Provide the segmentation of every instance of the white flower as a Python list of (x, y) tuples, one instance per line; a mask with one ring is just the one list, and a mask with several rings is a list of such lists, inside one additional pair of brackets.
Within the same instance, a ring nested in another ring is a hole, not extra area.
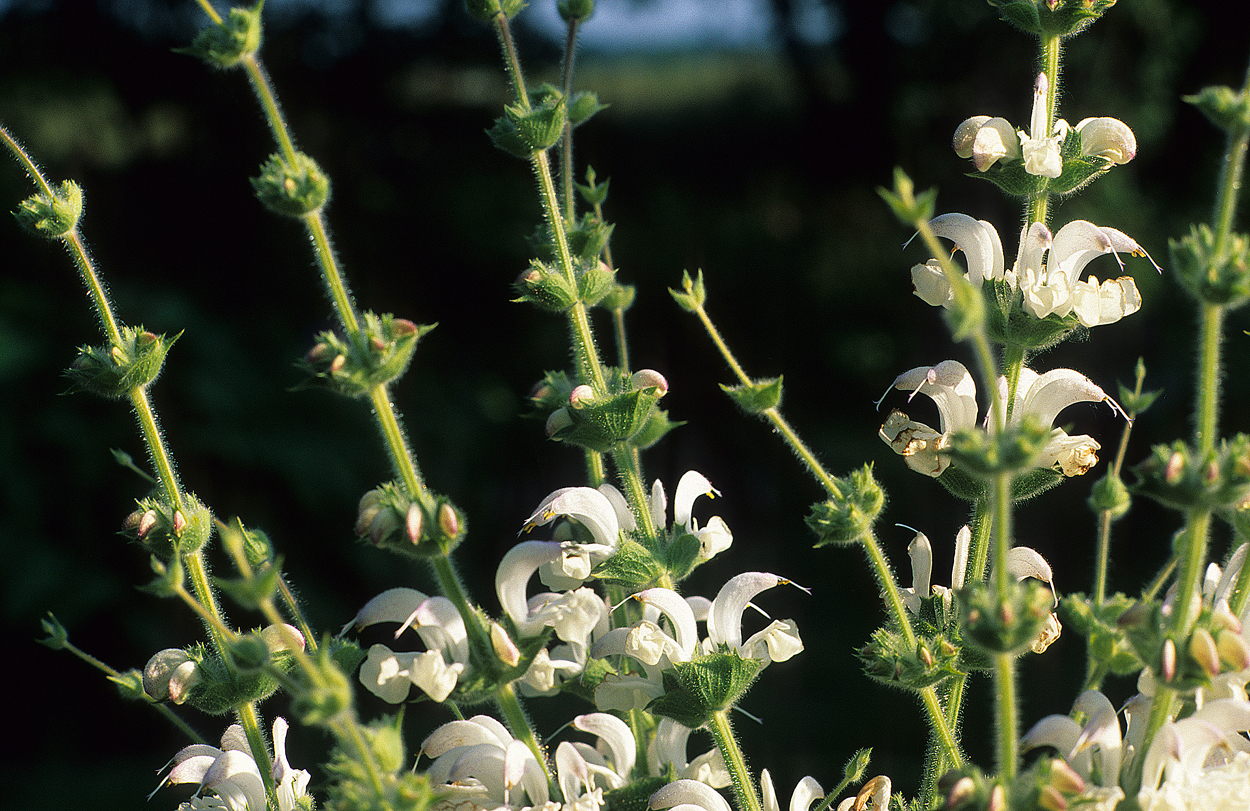
[(671, 764), (677, 779), (693, 779), (716, 788), (728, 787), (731, 783), (731, 778), (719, 749), (713, 748), (688, 761), (687, 750), (688, 740), (693, 730), (668, 717), (660, 717), (654, 737), (648, 749), (648, 768), (651, 775), (664, 775)]
[(1020, 148), (1026, 170), (1029, 174), (1054, 178), (1058, 177), (1062, 172), (1063, 165), (1060, 150), (1070, 128), (1062, 119), (1055, 121), (1049, 133), (1045, 130), (1048, 117), (1048, 100), (1049, 84), (1045, 73), (1040, 73), (1035, 83), (1033, 104), (1029, 133), (1019, 132)]
[[(704, 783), (687, 779), (678, 779), (655, 792), (650, 798), (649, 807), (655, 811), (663, 809), (685, 809), (689, 811), (729, 811), (730, 807), (720, 794)], [(823, 797), (824, 791), (813, 777), (808, 776), (801, 779), (791, 796), (787, 811), (808, 811), (816, 801)], [(764, 811), (781, 811), (778, 798), (769, 772), (766, 768), (760, 775), (761, 798)], [(888, 805), (881, 805), (882, 810)]]
[[(1112, 323), (1140, 309), (1141, 299), (1132, 277), (1124, 276), (1099, 283), (1096, 277), (1079, 279), (1086, 265), (1100, 254), (1112, 253), (1119, 264), (1118, 252), (1144, 257), (1155, 263), (1138, 243), (1120, 231), (1079, 220), (1068, 223), (1053, 235), (1041, 222), (1022, 230), (1016, 261), (1010, 271), (1005, 269), (1002, 245), (996, 230), (990, 224), (956, 212), (935, 217), (929, 224), (936, 236), (953, 241), (955, 249), (965, 254), (968, 281), (979, 288), (985, 280), (1005, 280), (1011, 288), (1020, 290), (1024, 310), (1041, 319), (1052, 314), (1064, 317), (1074, 313), (1079, 324), (1090, 327)], [(953, 299), (952, 289), (936, 258), (911, 268), (915, 294), (931, 306), (949, 307)]]
[[(222, 736), (220, 748), (202, 744), (187, 746), (173, 758), (173, 768), (158, 786), (157, 791), (166, 784), (199, 783), (196, 798), (183, 806), (197, 809), (223, 807), (231, 811), (267, 811), (267, 800), (264, 782), (241, 726), (236, 724), (230, 726)], [(311, 775), (305, 770), (294, 770), (287, 761), (286, 748), (287, 722), (280, 717), (273, 722), (274, 755), (271, 775), (276, 789), (280, 811), (295, 811), (298, 800), (307, 796), (306, 788)], [(215, 794), (219, 803), (206, 799), (198, 793), (207, 790)]]
[(1144, 811), (1240, 811), (1250, 806), (1250, 743), (1240, 734), (1250, 730), (1250, 703), (1233, 698), (1210, 702), (1187, 718), (1165, 724), (1155, 736), (1145, 754), (1142, 775), (1142, 786), (1136, 800)]
[(1123, 753), (1121, 730), (1117, 713), (1105, 695), (1094, 689), (1083, 693), (1073, 705), (1073, 713), (1083, 713), (1087, 719), (1083, 727), (1068, 715), (1050, 715), (1037, 722), (1026, 734), (1021, 742), (1025, 749), (1047, 746), (1053, 747), (1075, 771), (1087, 780), (1094, 780), (1098, 785), (1108, 787), (1117, 785)]
[(957, 155), (962, 158), (972, 158), (977, 171), (984, 172), (1001, 159), (1006, 163), (1020, 158), (1020, 141), (1015, 129), (1005, 118), (981, 115), (967, 119), (958, 128), (953, 138), (952, 146)]
[[(952, 433), (978, 427), (975, 380), (959, 361), (949, 360), (932, 367), (917, 367), (898, 376), (892, 384), (892, 388), (928, 395), (939, 408), (940, 431), (913, 420), (897, 409), (889, 415), (879, 434), (912, 469), (933, 477), (940, 476), (951, 463), (946, 453)], [(1123, 409), (1099, 387), (1078, 372), (1068, 369), (1055, 369), (1041, 375), (1024, 367), (1020, 372), (1009, 425), (1018, 425), (1028, 415), (1045, 427), (1051, 427), (1060, 411), (1078, 402), (1106, 402), (1123, 415)], [(1054, 429), (1037, 463), (1039, 467), (1053, 467), (1067, 476), (1083, 475), (1096, 463), (1099, 444), (1089, 436), (1070, 436), (1061, 429)], [(995, 395), (1003, 414), (1007, 413), (1006, 379), (1001, 377)]]
[[(605, 678), (596, 689), (595, 702), (600, 710), (625, 710), (641, 708), (664, 692), (661, 679), (662, 671), (676, 663), (690, 661), (698, 655), (731, 651), (745, 658), (762, 660), (765, 664), (787, 660), (804, 649), (797, 629), (791, 620), (774, 621), (744, 641), (742, 637), (742, 614), (757, 594), (778, 585), (793, 584), (788, 580), (769, 573), (747, 572), (732, 578), (720, 591), (707, 610), (707, 638), (699, 641), (696, 616), (691, 602), (670, 589), (654, 588), (637, 593), (632, 598), (644, 603), (644, 618), (628, 628), (617, 628), (603, 635), (590, 651), (592, 658), (603, 658), (610, 655), (628, 655), (641, 666), (643, 674), (630, 673)], [(659, 624), (660, 613), (664, 616), (673, 633), (666, 632)]]
[(467, 667), (469, 652), (467, 633), (463, 620), (452, 602), (444, 597), (431, 597), (415, 589), (395, 588), (382, 593), (368, 602), (344, 631), (351, 627), (361, 628), (381, 622), (401, 623), (395, 634), (396, 639), (408, 628), (414, 629), (428, 650), (418, 652), (396, 653), (383, 644), (372, 645), (358, 677), (366, 688), (385, 701), (398, 704), (407, 698), (410, 686), (415, 685), (436, 701), (443, 701), (450, 695)]
[[(703, 563), (732, 545), (732, 534), (724, 521), (718, 516), (713, 517), (701, 528), (693, 517), (693, 503), (703, 495), (712, 498), (721, 494), (702, 473), (692, 470), (686, 472), (679, 480), (674, 496), (672, 534), (674, 538), (684, 534), (694, 535), (701, 545), (696, 561)], [(667, 495), (661, 482), (657, 480), (652, 483), (648, 504), (649, 515), (653, 525), (658, 529), (668, 526), (666, 518), (668, 503)], [(635, 529), (634, 520), (623, 495), (609, 484), (600, 489), (615, 505), (623, 527)]]

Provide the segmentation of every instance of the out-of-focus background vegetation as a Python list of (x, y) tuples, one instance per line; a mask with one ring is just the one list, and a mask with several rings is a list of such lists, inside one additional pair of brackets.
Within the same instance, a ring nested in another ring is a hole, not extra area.
[[(833, 472), (872, 462), (891, 498), (878, 530), (907, 583), (907, 524), (927, 531), (937, 550), (935, 582), (947, 583), (953, 536), (968, 512), (933, 482), (910, 472), (875, 435), (882, 417), (871, 404), (900, 371), (970, 354), (948, 342), (939, 313), (910, 295), (909, 265), (927, 258), (876, 197), (897, 164), (939, 195), (939, 208), (993, 221), (1014, 255), (1020, 212), (949, 152), (949, 136), (963, 118), (983, 112), (1026, 124), (1034, 69), (1031, 40), (1002, 24), (980, 0), (687, 2), (603, 0), (579, 55), (579, 84), (612, 105), (578, 132), (577, 158), (613, 180), (607, 209), (620, 278), (640, 291), (629, 320), (634, 363), (668, 375), (670, 415), (688, 422), (648, 455), (648, 472), (671, 486), (690, 467), (705, 472), (725, 496), (697, 510), (729, 521), (736, 545), (692, 578), (690, 591), (711, 595), (729, 576), (748, 569), (776, 571), (812, 588), (810, 598), (790, 589), (761, 599), (774, 616), (795, 616), (809, 647), (797, 660), (770, 668), (742, 706), (763, 721), (739, 720), (754, 769), (769, 767), (783, 795), (806, 773), (831, 786), (856, 747), (874, 747), (873, 770), (914, 792), (925, 732), (908, 697), (865, 681), (851, 656), (883, 616), (867, 567), (855, 549), (813, 550), (802, 516), (820, 494), (764, 425), (738, 415), (715, 386), (731, 378), (695, 322), (665, 294), (685, 269), (706, 271), (711, 312), (754, 375), (785, 375), (787, 413)], [(202, 17), (191, 0), (12, 0), (0, 3), (0, 117), (56, 178), (75, 178), (88, 193), (83, 228), (124, 320), (181, 336), (153, 393), (185, 483), (222, 517), (238, 516), (274, 537), (318, 627), (337, 630), (369, 596), (397, 584), (430, 588), (426, 572), (385, 558), (352, 538), (356, 499), (390, 473), (365, 407), (318, 391), (291, 391), (300, 379), (292, 364), (331, 321), (300, 229), (261, 210), (246, 181), (273, 147), (242, 74), (216, 73), (170, 49), (187, 43)], [(271, 0), (263, 55), (300, 144), (335, 180), (329, 219), (361, 306), (439, 325), (394, 393), (431, 486), (452, 496), (472, 520), (461, 564), (479, 599), (494, 612), (493, 566), (545, 493), (583, 480), (578, 455), (544, 440), (541, 423), (523, 418), (529, 386), (568, 358), (560, 322), (509, 300), (539, 211), (527, 166), (493, 149), (484, 136), (507, 93), (493, 37), (453, 0)], [(19, 748), (2, 765), (6, 808), (134, 808), (157, 782), (156, 770), (185, 742), (148, 709), (119, 703), (111, 686), (74, 659), (34, 645), (43, 612), (55, 611), (79, 645), (124, 670), (199, 636), (186, 612), (134, 590), (149, 577), (145, 556), (114, 533), (146, 485), (113, 462), (110, 447), (144, 457), (126, 407), (65, 392), (59, 371), (100, 334), (66, 256), (0, 222), (0, 427), (6, 723)], [(1208, 216), (1222, 137), (1179, 97), (1212, 83), (1239, 85), (1249, 44), (1241, 11), (1229, 19), (1202, 2), (1126, 1), (1068, 47), (1061, 113), (1071, 122), (1102, 114), (1126, 120), (1137, 134), (1140, 157), (1059, 208), (1056, 223), (1082, 217), (1129, 232), (1166, 268), (1127, 260), (1146, 301), (1143, 312), (1036, 358), (1037, 367), (1075, 366), (1112, 393), (1142, 355), (1163, 398), (1139, 423), (1128, 460), (1142, 459), (1149, 443), (1188, 434), (1193, 312), (1167, 271), (1167, 240)], [(1017, 542), (1036, 547), (1054, 563), (1059, 591), (1088, 590), (1095, 522), (1082, 503), (1101, 468), (1018, 510)], [(1176, 518), (1139, 502), (1113, 537), (1112, 587), (1131, 591), (1164, 562)], [(1023, 661), (1024, 723), (1068, 709), (1083, 676), (1083, 642), (1068, 633), (1044, 656)], [(1226, 431), (1248, 428), (1245, 317), (1229, 323)], [(535, 79), (553, 75), (560, 52), (544, 8), (517, 18), (521, 52)], [(1122, 426), (1105, 406), (1070, 408), (1061, 420), (1100, 438), (1110, 459)], [(966, 715), (965, 745), (991, 766), (985, 680), (978, 681)], [(0, 197), (11, 210), (31, 189), (14, 163), (0, 173)], [(316, 732), (296, 731), (289, 747), (296, 767), (311, 765), (323, 743)], [(418, 705), (406, 715), (412, 745), (447, 715)], [(531, 704), (546, 734), (566, 720), (537, 700)], [(211, 740), (226, 721), (190, 717)], [(1111, 258), (1090, 267), (1101, 279), (1116, 273)], [(1113, 702), (1129, 696), (1132, 684), (1111, 683)], [(914, 417), (937, 419), (917, 400)], [(173, 791), (151, 802), (173, 808)]]

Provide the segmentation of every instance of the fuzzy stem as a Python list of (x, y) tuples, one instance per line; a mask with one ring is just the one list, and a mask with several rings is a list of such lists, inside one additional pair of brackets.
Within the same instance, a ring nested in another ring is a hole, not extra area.
[(737, 811), (763, 811), (759, 796), (742, 752), (734, 735), (731, 722), (727, 710), (720, 710), (713, 713), (708, 722), (707, 726), (721, 754), (731, 778)]
[(258, 768), (270, 801), (276, 807), (276, 796), (272, 773), (272, 761), (269, 754), (269, 749), (255, 705), (251, 702), (246, 702), (237, 708), (236, 714), (246, 736), (252, 756)]
[(523, 741), (541, 767), (553, 797), (562, 797), (559, 785), (550, 771), (545, 751), (535, 735), (528, 718), (511, 683), (506, 683), (498, 688), (496, 695), (496, 702), (511, 733), (519, 740)]
[(1198, 381), (1196, 391), (1195, 418), (1195, 441), (1200, 459), (1214, 448), (1216, 440), (1221, 372), (1221, 335), (1225, 306), (1203, 302), (1200, 312)]

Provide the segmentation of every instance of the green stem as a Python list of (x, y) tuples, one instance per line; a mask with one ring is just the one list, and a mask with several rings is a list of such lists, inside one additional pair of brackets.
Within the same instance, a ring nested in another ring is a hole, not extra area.
[(989, 553), (994, 525), (994, 514), (987, 499), (976, 503), (971, 527), (972, 533), (970, 543), (968, 564), (965, 571), (965, 585), (976, 582), (982, 582), (986, 579), (988, 572)]
[(1016, 694), (1015, 657), (1009, 653), (994, 654), (994, 680), (996, 691), (995, 713), (997, 722), (997, 768), (1000, 776), (1008, 780), (1016, 776), (1018, 765), (1018, 726)]
[(713, 713), (708, 722), (707, 726), (722, 756), (730, 775), (735, 798), (737, 811), (764, 811), (742, 752), (734, 734), (727, 710), (720, 710)]
[[(1230, 129), (1228, 141), (1218, 185), (1218, 189), (1213, 216), (1215, 236), (1215, 256), (1223, 258), (1228, 247), (1232, 229), (1238, 194), (1250, 144), (1250, 124), (1234, 124), (1235, 129)], [(1243, 98), (1250, 93), (1250, 68), (1248, 68), (1241, 92)]]
[(465, 624), (471, 651), (489, 651), (493, 650), (489, 632), (482, 624), (480, 614), (469, 600), (451, 559), (446, 556), (436, 556), (430, 560), (442, 594), (454, 604)]
[[(566, 119), (563, 137), (560, 145), (561, 159), (561, 183), (564, 201), (564, 215), (566, 220), (573, 222), (575, 214), (572, 148), (572, 138), (573, 130), (572, 123)], [(577, 37), (580, 20), (573, 16), (568, 22), (565, 50), (563, 64), (563, 96), (567, 103), (572, 97), (572, 81)]]
[(170, 456), (166, 448), (145, 388), (136, 386), (128, 393), (153, 464), (171, 507), (176, 511), (182, 510), (183, 506), (182, 494)]
[(1225, 309), (1223, 305), (1202, 303), (1200, 313), (1200, 342), (1195, 414), (1196, 418), (1195, 439), (1199, 457), (1204, 456), (1214, 448), (1217, 434), (1221, 357), (1221, 333)]
[(511, 33), (508, 17), (501, 11), (496, 16), (494, 21), (497, 34), (505, 60), (505, 67), (511, 81), (517, 102), (522, 108), (527, 110), (531, 107), (519, 59)]
[(245, 71), (261, 105), (264, 114), (284, 159), (288, 165), (294, 167), (297, 161), (297, 151), (278, 104), (276, 96), (258, 57), (254, 53), (243, 57), (240, 63)]
[[(1046, 113), (1045, 132), (1033, 134), (1039, 137), (1048, 137), (1053, 128), (1060, 78), (1060, 37), (1044, 34), (1039, 41), (1041, 70), (1048, 78), (1048, 92), (1046, 102)], [(1029, 200), (1026, 215), (1029, 221), (1024, 224), (1027, 229), (1032, 223), (1047, 224), (1049, 215), (1049, 191), (1045, 190)]]
[(1003, 368), (1002, 373), (1006, 377), (1007, 389), (1006, 411), (1004, 416), (1005, 424), (1010, 421), (1013, 413), (1020, 373), (1024, 366), (1025, 354), (1024, 347), (1013, 344), (1007, 344), (1004, 348)]
[(506, 683), (499, 687), (496, 693), (496, 702), (507, 726), (515, 738), (524, 742), (532, 753), (542, 769), (552, 797), (562, 797), (559, 786), (550, 770), (545, 751), (535, 735), (528, 718), (511, 683)]
[(352, 296), (339, 266), (330, 241), (328, 230), (321, 210), (304, 215), (303, 220), (312, 241), (316, 260), (321, 271), (323, 280), (338, 313), (341, 324), (354, 340), (360, 341), (361, 327), (355, 309)]
[(1211, 513), (1208, 509), (1194, 508), (1187, 514), (1187, 525), (1178, 539), (1179, 547), (1177, 551), (1179, 566), (1176, 587), (1176, 599), (1172, 616), (1172, 629), (1177, 639), (1183, 639), (1189, 634), (1192, 613), (1196, 615), (1201, 598), (1201, 585), (1206, 565), (1207, 542)]
[(414, 456), (408, 446), (395, 408), (390, 398), (388, 387), (381, 384), (372, 386), (369, 392), (375, 418), (382, 433), (396, 471), (400, 475), (410, 496), (428, 510), (433, 510), (435, 502), (425, 486), (417, 466)]
[(255, 706), (252, 702), (246, 702), (237, 708), (236, 715), (248, 741), (250, 750), (265, 786), (266, 792), (273, 807), (277, 807), (275, 788), (272, 773), (272, 761), (270, 757), (268, 744), (265, 738)]
[(614, 459), (619, 474), (625, 487), (625, 494), (635, 514), (645, 538), (649, 540), (649, 547), (654, 551), (658, 549), (658, 531), (654, 524), (649, 507), (649, 501), (643, 481), (638, 471), (631, 465), (627, 452), (622, 450), (614, 453)]
[(1230, 597), (1230, 608), (1235, 616), (1241, 616), (1250, 597), (1250, 555), (1243, 562)]

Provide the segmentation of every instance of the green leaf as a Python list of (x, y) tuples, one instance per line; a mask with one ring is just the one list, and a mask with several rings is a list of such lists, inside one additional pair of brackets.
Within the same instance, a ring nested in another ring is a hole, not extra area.
[(720, 388), (733, 399), (736, 405), (748, 414), (757, 415), (777, 407), (780, 403), (782, 395), (782, 376), (735, 386), (728, 386), (721, 383)]

